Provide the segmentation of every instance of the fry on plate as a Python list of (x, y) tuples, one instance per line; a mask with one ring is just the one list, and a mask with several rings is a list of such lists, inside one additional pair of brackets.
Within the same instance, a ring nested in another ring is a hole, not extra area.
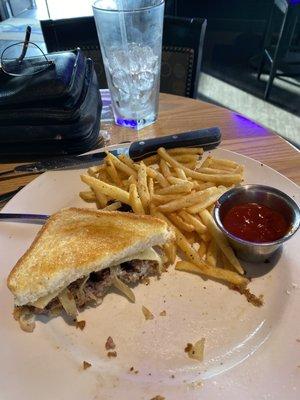
[(206, 255), (207, 247), (206, 243), (203, 241), (201, 241), (200, 244), (198, 251), (198, 253), (202, 259), (206, 259)]
[(218, 248), (215, 240), (211, 240), (209, 244), (207, 249), (206, 260), (208, 264), (212, 266), (216, 266), (217, 264), (217, 252)]
[(240, 287), (247, 286), (248, 280), (244, 277), (235, 272), (227, 270), (221, 268), (213, 267), (207, 265), (207, 269), (201, 269), (196, 265), (190, 262), (184, 261), (178, 261), (175, 268), (177, 270), (189, 272), (194, 273), (200, 275), (205, 275), (209, 277), (227, 282)]
[(193, 225), (186, 222), (178, 215), (175, 213), (170, 213), (169, 215), (168, 213), (168, 218), (179, 228), (184, 231), (188, 232), (192, 232), (195, 231), (195, 227)]
[(144, 163), (142, 161), (139, 166), (138, 173), (138, 178), (137, 189), (144, 209), (146, 212), (149, 208), (150, 202), (150, 194), (148, 189), (147, 180), (147, 169)]
[(176, 259), (176, 243), (172, 242), (170, 242), (166, 244), (165, 243), (164, 247), (163, 247), (168, 259), (169, 264), (174, 264)]
[(95, 195), (96, 201), (98, 208), (102, 208), (106, 206), (107, 204), (107, 198), (98, 188), (94, 187), (92, 189)]
[(169, 202), (158, 207), (159, 211), (166, 212), (172, 212), (183, 209), (187, 209), (189, 207), (201, 202), (201, 200), (205, 199), (211, 196), (215, 193), (218, 193), (218, 197), (219, 196), (219, 192), (217, 188), (215, 187), (211, 187), (213, 188), (209, 188), (177, 198)]
[(195, 154), (202, 155), (204, 151), (203, 152), (203, 148), (185, 147), (176, 147), (178, 148), (169, 149), (165, 150), (171, 155), (188, 154)]
[(81, 191), (79, 194), (80, 197), (85, 201), (91, 203), (96, 201), (96, 197), (94, 192), (91, 190), (87, 190), (89, 191)]
[(218, 187), (218, 189), (213, 192), (215, 193), (213, 193), (208, 196), (203, 196), (203, 200), (198, 202), (199, 203), (195, 204), (194, 205), (187, 208), (187, 211), (192, 214), (197, 214), (206, 209), (217, 201), (218, 199), (225, 191), (224, 189), (219, 189)]
[(123, 187), (123, 184), (121, 179), (118, 173), (114, 164), (110, 158), (107, 158), (106, 163), (107, 163), (107, 167), (106, 170), (108, 174), (113, 182), (117, 187)]
[(189, 242), (179, 229), (163, 214), (156, 210), (153, 210), (153, 215), (157, 217), (166, 221), (174, 230), (176, 238), (176, 243), (177, 245), (191, 262), (195, 263), (197, 265), (202, 265), (202, 268), (206, 268), (206, 266), (203, 262), (199, 255), (193, 248)]
[(157, 190), (156, 193), (161, 195), (165, 194), (184, 193), (190, 192), (193, 188), (193, 184), (191, 182), (187, 181), (186, 181), (183, 183), (171, 185), (167, 187), (162, 188)]
[[(136, 179), (137, 175), (137, 174), (135, 170), (132, 166), (129, 166), (129, 163), (127, 164), (123, 162), (118, 158), (112, 154), (110, 153), (109, 152), (107, 157), (112, 161), (112, 162), (117, 169), (123, 172), (127, 175), (129, 176), (133, 175)], [(128, 160), (128, 157), (124, 156), (123, 160)]]
[(170, 169), (168, 165), (164, 159), (161, 159), (160, 162), (160, 168), (164, 177), (167, 179), (172, 176)]
[(116, 211), (120, 208), (122, 207), (122, 203), (118, 201), (113, 203), (109, 205), (108, 205), (103, 208), (104, 211)]
[(179, 212), (179, 216), (185, 221), (190, 224), (194, 226), (196, 232), (200, 235), (206, 232), (207, 231), (207, 227), (202, 223), (199, 217), (195, 216), (190, 214), (184, 210), (182, 210)]
[(137, 187), (134, 183), (130, 185), (129, 192), (129, 200), (133, 211), (137, 214), (141, 214), (141, 215), (145, 214), (145, 211), (139, 195), (138, 192)]
[(154, 194), (151, 199), (152, 201), (155, 205), (164, 204), (174, 200), (177, 200), (178, 198), (178, 194), (161, 195), (155, 194)]
[(129, 193), (124, 190), (117, 187), (113, 185), (108, 184), (100, 180), (90, 176), (86, 175), (81, 175), (81, 179), (84, 183), (88, 184), (91, 188), (95, 190), (99, 189), (100, 192), (109, 197), (122, 202), (130, 205), (129, 197)]
[(175, 167), (174, 170), (178, 178), (185, 180), (187, 180), (186, 174), (185, 173), (182, 168)]
[(203, 210), (200, 214), (202, 220), (207, 227), (208, 230), (213, 237), (224, 254), (228, 260), (240, 274), (244, 274), (244, 271), (240, 263), (229, 244), (227, 239), (217, 226), (213, 218), (207, 210)]
[(184, 171), (186, 175), (191, 177), (195, 179), (199, 179), (206, 182), (207, 181), (215, 183), (240, 183), (242, 179), (241, 174), (226, 174), (228, 173), (220, 174), (205, 174), (194, 171), (191, 169), (186, 167), (181, 164), (166, 152), (165, 148), (158, 148), (158, 154), (170, 164), (174, 167), (181, 167)]

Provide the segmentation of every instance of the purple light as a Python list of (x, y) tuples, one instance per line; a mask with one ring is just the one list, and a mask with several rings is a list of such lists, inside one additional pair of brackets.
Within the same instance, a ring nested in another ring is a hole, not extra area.
[(130, 120), (118, 118), (117, 120), (117, 124), (123, 126), (132, 128), (136, 128), (138, 124), (137, 120)]
[(264, 136), (268, 134), (267, 129), (261, 126), (255, 122), (251, 120), (246, 117), (236, 113), (232, 113), (233, 120), (234, 120), (236, 124), (239, 131), (239, 134), (243, 134), (245, 136), (257, 135), (261, 135)]

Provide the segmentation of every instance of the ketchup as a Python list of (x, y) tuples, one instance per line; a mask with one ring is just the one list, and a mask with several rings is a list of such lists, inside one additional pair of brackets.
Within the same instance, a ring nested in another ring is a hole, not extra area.
[(274, 241), (284, 236), (288, 230), (289, 226), (288, 223), (281, 213), (264, 205), (255, 203), (243, 203), (245, 204), (236, 205), (228, 211), (222, 219), (223, 225), (225, 229), (235, 236), (246, 241), (262, 243)]

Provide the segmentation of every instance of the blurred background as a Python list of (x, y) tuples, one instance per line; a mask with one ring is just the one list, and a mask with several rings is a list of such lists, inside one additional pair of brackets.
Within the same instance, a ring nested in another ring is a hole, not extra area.
[[(205, 18), (207, 22), (204, 40), (201, 44), (202, 63), (197, 63), (199, 71), (195, 75), (196, 93), (192, 97), (226, 107), (244, 115), (253, 121), (273, 130), (284, 137), (296, 146), (300, 147), (300, 0), (171, 0), (166, 0), (165, 14), (173, 17)], [(48, 46), (41, 27), (41, 21), (74, 19), (92, 15), (91, 0), (0, 0), (0, 51), (8, 45), (23, 39), (26, 26), (31, 24), (33, 33), (31, 40), (37, 43), (47, 51)], [(258, 78), (258, 67), (261, 66), (260, 80)]]

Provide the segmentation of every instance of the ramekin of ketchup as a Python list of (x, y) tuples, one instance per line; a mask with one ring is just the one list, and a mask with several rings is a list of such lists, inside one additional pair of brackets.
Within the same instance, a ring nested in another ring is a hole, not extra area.
[(217, 202), (214, 212), (214, 218), (218, 226), (228, 238), (229, 241), (239, 257), (247, 261), (263, 261), (274, 253), (282, 243), (289, 239), (299, 228), (300, 220), (300, 211), (298, 205), (287, 195), (277, 189), (268, 186), (260, 185), (244, 185), (229, 190), (222, 195)]
[(241, 239), (252, 242), (262, 243), (275, 241), (283, 237), (289, 231), (289, 224), (286, 218), (280, 212), (262, 204), (248, 202), (236, 205), (229, 209), (222, 218), (223, 225), (228, 232)]

